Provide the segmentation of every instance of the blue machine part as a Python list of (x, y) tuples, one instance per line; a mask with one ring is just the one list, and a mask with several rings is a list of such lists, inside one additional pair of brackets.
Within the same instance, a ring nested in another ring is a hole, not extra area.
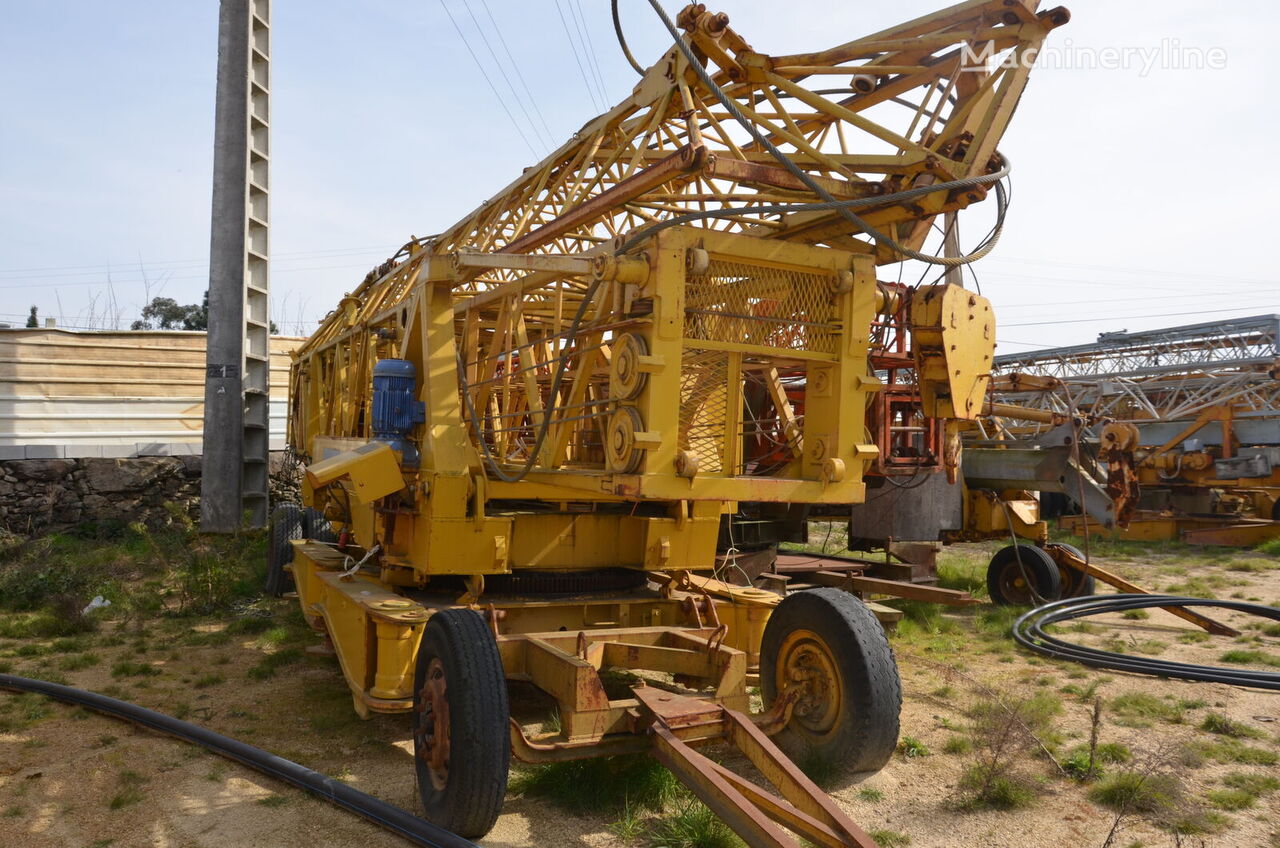
[(414, 427), (425, 421), (425, 404), (416, 400), (416, 368), (411, 362), (400, 359), (383, 359), (376, 363), (373, 373), (372, 416), (373, 438), (388, 444), (402, 455), (402, 465), (416, 467), (419, 463), (418, 449), (411, 438)]

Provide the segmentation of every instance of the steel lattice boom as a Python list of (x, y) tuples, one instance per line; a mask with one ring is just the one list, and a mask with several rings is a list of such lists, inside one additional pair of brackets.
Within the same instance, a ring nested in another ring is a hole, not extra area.
[[(1280, 357), (1280, 315), (1264, 315), (1132, 333), (1104, 334), (1094, 343), (997, 356), (994, 373), (1003, 377), (1001, 400), (1065, 413), (1071, 400), (1079, 410), (1100, 416), (1132, 420), (1173, 421), (1192, 418), (1213, 407), (1235, 406), (1244, 417), (1274, 417), (1280, 402), (1280, 383), (1275, 376)], [(1017, 374), (1054, 378), (1066, 384), (1066, 389), (1020, 391)]]

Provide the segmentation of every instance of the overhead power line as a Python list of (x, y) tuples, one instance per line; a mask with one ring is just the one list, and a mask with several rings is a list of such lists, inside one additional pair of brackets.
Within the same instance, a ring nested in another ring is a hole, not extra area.
[(1212, 310), (1199, 310), (1187, 312), (1161, 313), (1153, 314), (1147, 313), (1135, 315), (1119, 316), (1112, 315), (1096, 316), (1088, 318), (1005, 324), (1004, 328), (1032, 326), (1044, 326), (1064, 324), (1089, 323), (1099, 323), (1111, 321), (1134, 320), (1143, 320), (1151, 318), (1158, 318), (1213, 314), (1232, 312), (1250, 311), (1253, 307), (1245, 305), (1232, 308)]
[(534, 157), (538, 159), (538, 152), (528, 138), (519, 124), (487, 72), (446, 4), (445, 0), (438, 0), (441, 7), (445, 12), (459, 37), (489, 86), (492, 92), (520, 136)]
[(492, 13), (486, 0), (481, 0), (484, 9), (513, 68), (529, 102), (533, 106), (552, 149), (558, 146), (555, 141), (556, 137), (549, 126), (536, 99), (533, 95), (525, 78), (520, 64), (516, 62), (506, 41), (501, 28)]
[(579, 28), (580, 37), (586, 48), (586, 57), (600, 91), (603, 106), (607, 110), (609, 103), (606, 88), (599, 66), (598, 56), (595, 49), (594, 42), (579, 0), (566, 0), (570, 5), (570, 12), (574, 15), (575, 23)]
[(507, 85), (513, 98), (523, 114), (532, 132), (544, 149), (542, 154), (546, 155), (548, 142), (543, 137), (525, 105), (525, 100), (516, 89), (507, 73), (503, 64), (499, 59), (474, 12), (469, 0), (463, 0), (463, 5), (477, 30), (486, 49)]
[(588, 78), (578, 47), (572, 35), (559, 0), (555, 0), (556, 7), (572, 52), (579, 69), (582, 80), (596, 108), (602, 112), (606, 109)]
[[(35, 272), (66, 271), (81, 271), (81, 274), (68, 274), (68, 276), (80, 276), (90, 273), (107, 273), (134, 268), (140, 264), (138, 260), (83, 265), (39, 266), (20, 268), (0, 269), (0, 278), (9, 275), (20, 275), (27, 276)], [(272, 252), (272, 261), (296, 258), (316, 258), (366, 254), (385, 255), (395, 247), (384, 244), (368, 246), (285, 252)], [(146, 268), (188, 267), (208, 268), (208, 257), (160, 260), (142, 263)]]

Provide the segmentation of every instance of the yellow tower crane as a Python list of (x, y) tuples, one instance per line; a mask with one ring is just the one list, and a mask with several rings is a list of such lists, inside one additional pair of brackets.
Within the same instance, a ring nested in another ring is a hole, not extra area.
[[(654, 1), (675, 42), (623, 100), (442, 234), (410, 242), (356, 287), (294, 356), (288, 439), (306, 465), (304, 500), (314, 513), (285, 512), (273, 527), (272, 586), (281, 591), (291, 574), (304, 615), (331, 640), (359, 714), (412, 712), (418, 783), (427, 817), (465, 836), (484, 835), (501, 811), (510, 756), (534, 763), (649, 749), (753, 846), (875, 844), (782, 754), (810, 750), (853, 772), (880, 769), (896, 747), (901, 693), (894, 657), (874, 615), (850, 594), (824, 588), (786, 596), (720, 581), (714, 570), (718, 530), (738, 502), (849, 505), (865, 498), (864, 474), (881, 456), (867, 423), (879, 391), (884, 316), (907, 316), (920, 413), (952, 443), (960, 423), (980, 415), (994, 351), (996, 323), (988, 301), (955, 285), (904, 286), (877, 282), (877, 267), (913, 259), (955, 267), (990, 251), (995, 235), (966, 257), (934, 257), (921, 252), (934, 220), (996, 194), (1003, 219), (1008, 162), (996, 151), (1045, 37), (1070, 17), (1063, 8), (1039, 12), (1037, 0), (973, 0), (826, 50), (778, 56), (758, 52), (720, 15), (690, 4), (672, 22)], [(714, 740), (740, 747), (778, 793), (747, 781), (696, 750)], [(511, 681), (529, 683), (561, 717), (554, 731), (506, 697)], [(761, 432), (761, 416), (786, 447), (779, 462), (752, 462), (744, 434)], [(745, 386), (764, 387), (768, 412), (744, 412)], [(747, 686), (758, 678), (765, 710), (752, 714)], [(607, 669), (625, 669), (635, 684), (618, 688)]]

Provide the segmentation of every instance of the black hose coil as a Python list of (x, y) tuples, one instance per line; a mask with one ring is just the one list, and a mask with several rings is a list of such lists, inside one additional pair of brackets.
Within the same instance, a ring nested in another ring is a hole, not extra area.
[(479, 848), (474, 843), (397, 807), (353, 788), (339, 781), (263, 750), (197, 725), (127, 702), (85, 690), (8, 674), (0, 674), (0, 689), (37, 693), (65, 702), (79, 705), (118, 718), (125, 719), (199, 745), (251, 768), (310, 792), (338, 806), (355, 813), (417, 845), (427, 848)]
[(1017, 643), (1038, 653), (1054, 658), (1071, 660), (1093, 667), (1153, 676), (1219, 683), (1252, 688), (1280, 691), (1280, 672), (1240, 669), (1184, 663), (1128, 655), (1074, 644), (1047, 633), (1045, 628), (1054, 624), (1104, 613), (1149, 608), (1172, 607), (1212, 607), (1246, 613), (1280, 622), (1280, 608), (1254, 603), (1167, 595), (1115, 594), (1059, 600), (1029, 611), (1015, 621), (1012, 634)]

